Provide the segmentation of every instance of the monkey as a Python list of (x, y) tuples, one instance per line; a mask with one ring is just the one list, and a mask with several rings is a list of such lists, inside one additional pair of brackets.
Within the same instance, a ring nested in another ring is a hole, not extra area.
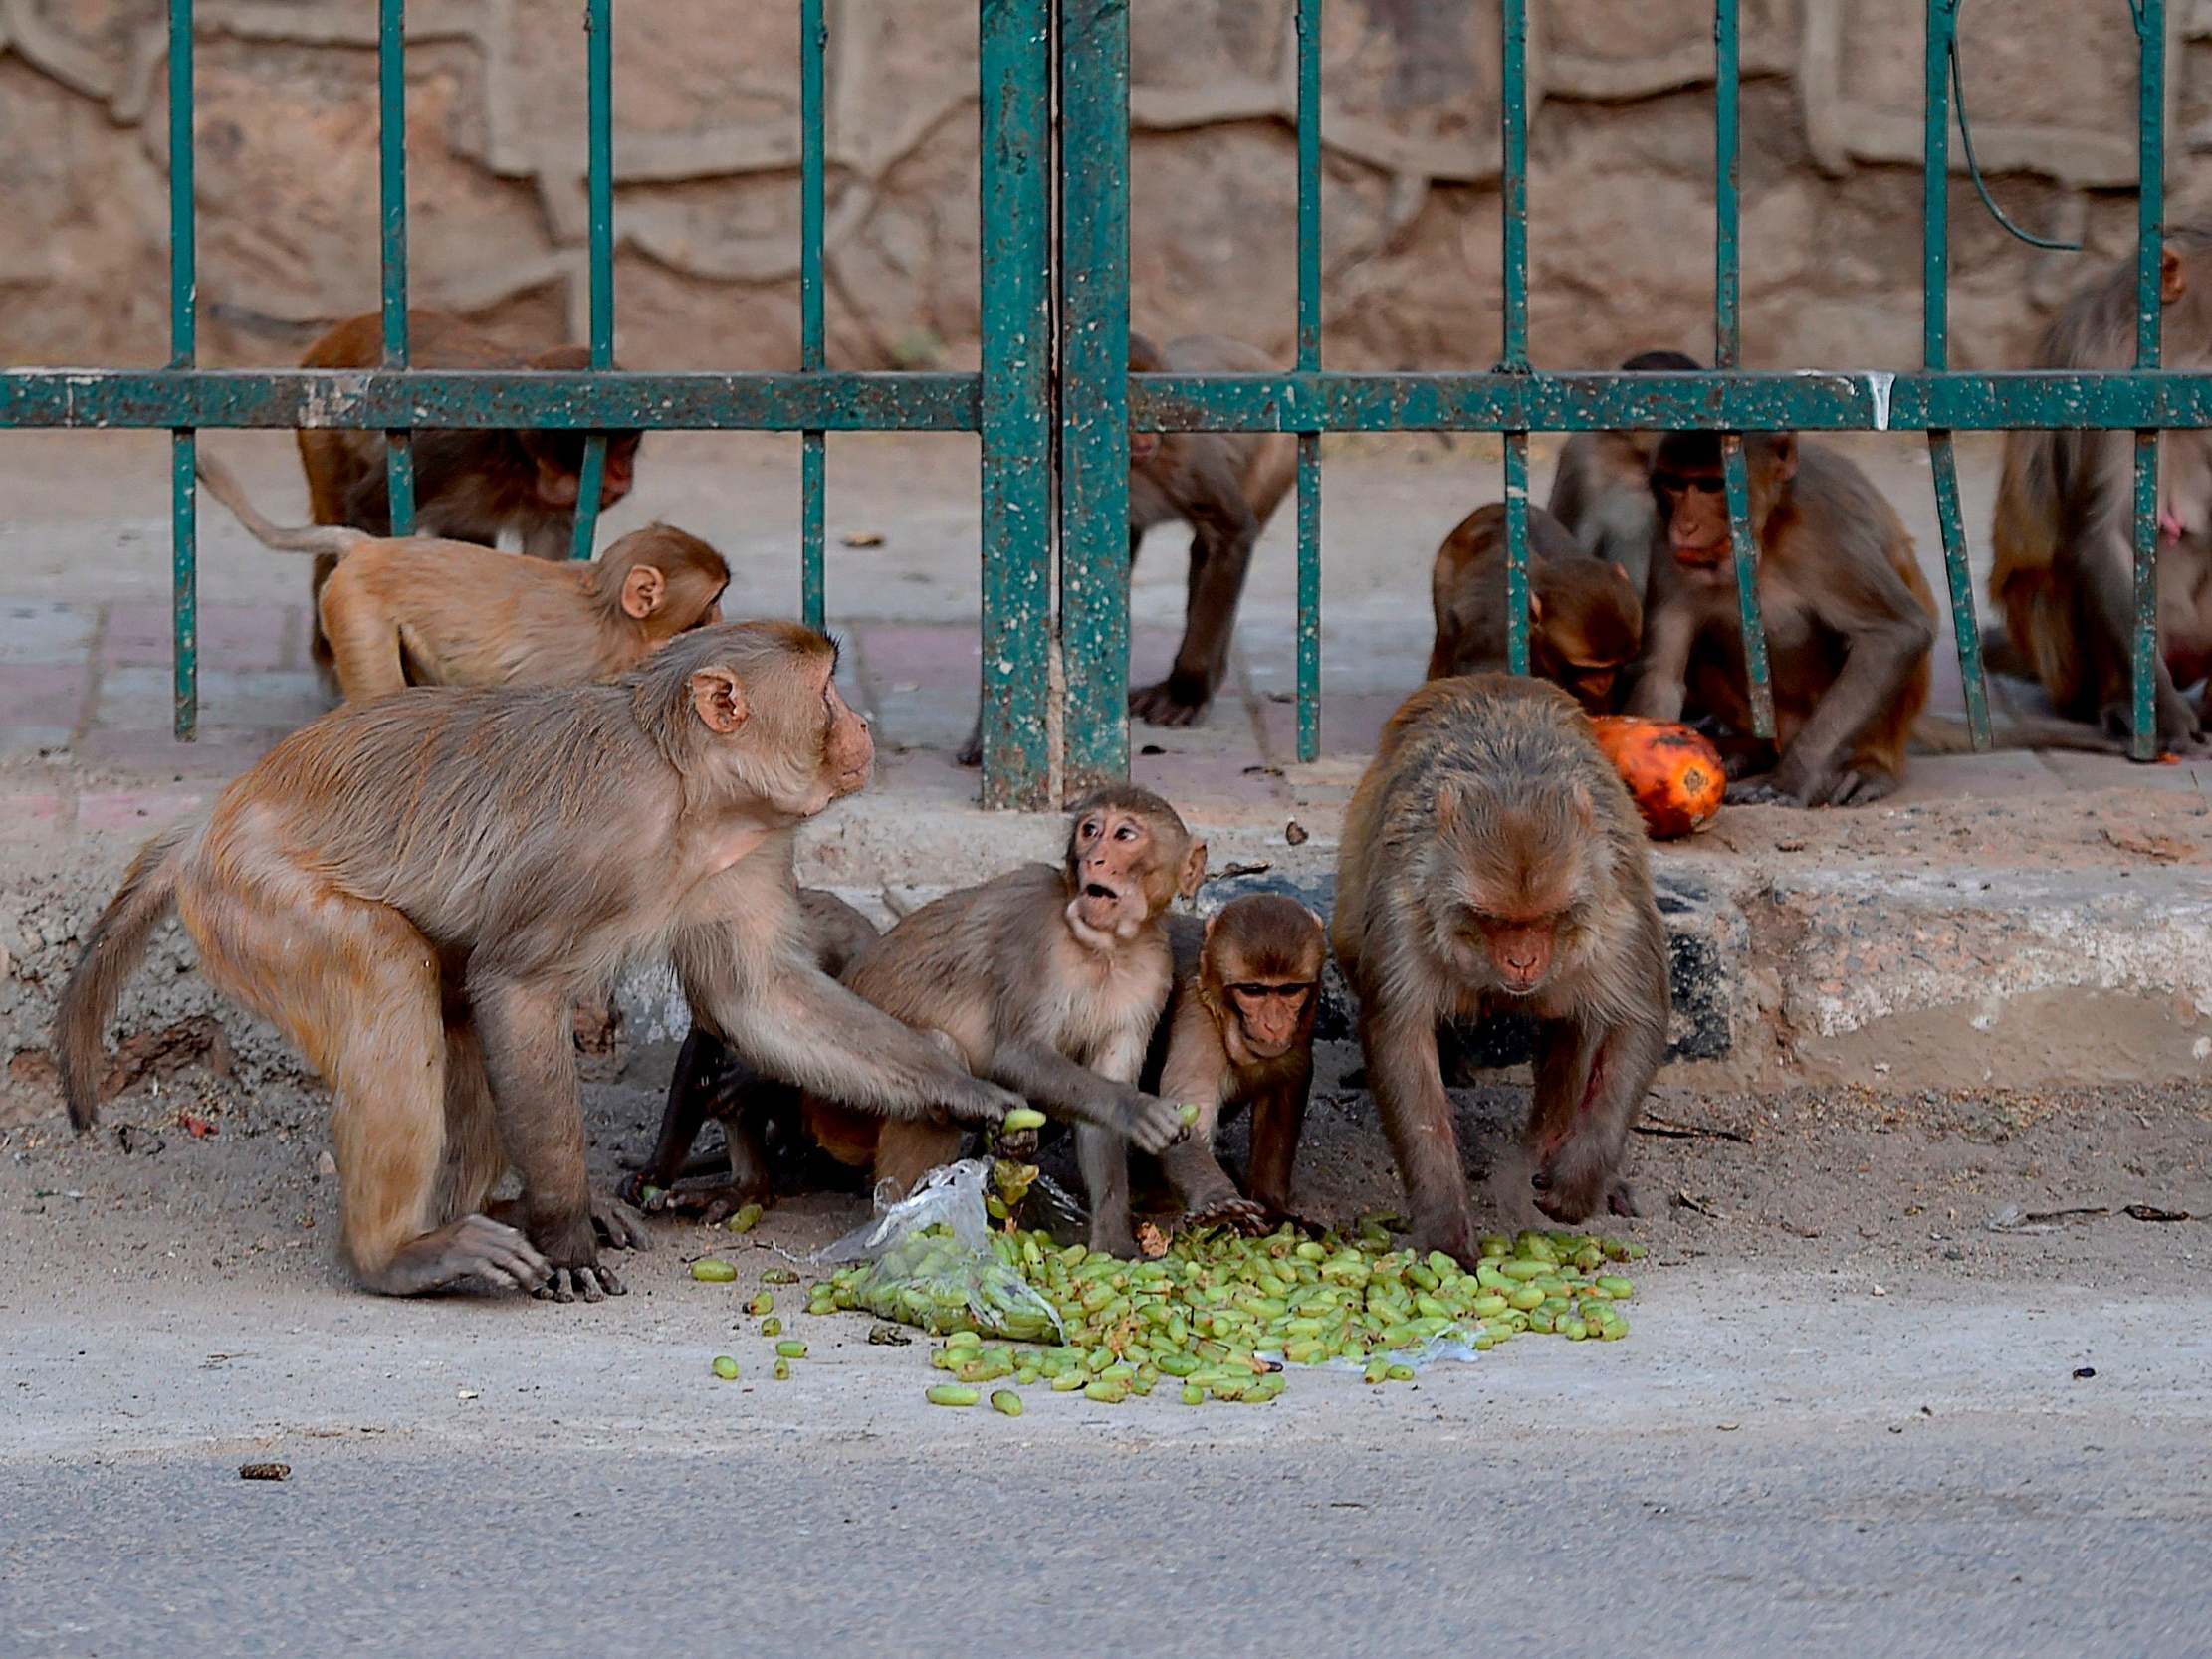
[[(1530, 673), (1564, 687), (1592, 715), (1611, 712), (1618, 675), (1635, 659), (1643, 636), (1643, 605), (1638, 591), (1622, 568), (1585, 553), (1551, 514), (1532, 505), (1528, 511), (1529, 559)], [(1450, 532), (1437, 552), (1432, 587), (1437, 632), (1427, 674), (1428, 679), (1507, 668), (1505, 507), (1491, 503), (1475, 510)]]
[[(931, 1112), (961, 1123), (995, 1124), (1017, 1098), (957, 1066), (941, 1047), (843, 989), (808, 960), (791, 865), (795, 828), (868, 781), (874, 754), (866, 724), (837, 694), (835, 643), (793, 623), (748, 621), (684, 635), (615, 683), (549, 689), (416, 689), (334, 711), (291, 734), (225, 788), (209, 814), (149, 840), (93, 929), (57, 1009), (56, 1049), (71, 1120), (81, 1135), (95, 1123), (104, 1032), (153, 929), (173, 909), (197, 947), (201, 969), (223, 992), (284, 1030), (332, 1087), (344, 1253), (363, 1289), (402, 1296), (468, 1282), (593, 1302), (624, 1288), (596, 1251), (595, 1224), (617, 1245), (644, 1240), (628, 1210), (591, 1194), (568, 1011), (632, 961), (666, 952), (698, 1023), (763, 1069), (886, 1113)], [(489, 1203), (492, 1186), (511, 1164), (522, 1177), (518, 1202)]]
[[(530, 557), (565, 560), (572, 544), (586, 434), (565, 430), (424, 429), (412, 435), (416, 532), (441, 539), (496, 545), (502, 530), (513, 531)], [(303, 428), (296, 435), (315, 524), (348, 526), (382, 538), (392, 534), (384, 441), (377, 432)], [(526, 356), (451, 313), (411, 309), (408, 315), (410, 365), (430, 369), (527, 369), (568, 373), (590, 367), (588, 350), (568, 344)], [(313, 369), (374, 368), (382, 363), (381, 313), (367, 313), (338, 322), (309, 347), (301, 366)], [(608, 432), (599, 502), (603, 512), (620, 502), (632, 489), (641, 432)], [(330, 646), (317, 620), (310, 652), (327, 685), (334, 678)], [(311, 604), (316, 602), (335, 563), (331, 554), (319, 553), (311, 580)]]
[[(799, 1122), (800, 1096), (796, 1089), (757, 1074), (706, 1029), (694, 1024), (684, 1039), (672, 1075), (656, 1146), (647, 1161), (624, 1181), (618, 1195), (639, 1208), (700, 1210), (702, 1222), (712, 1226), (748, 1203), (772, 1204), (775, 1196), (766, 1135), (772, 1121), (794, 1130)], [(834, 979), (842, 976), (864, 947), (880, 936), (873, 923), (850, 904), (823, 890), (799, 889), (798, 905), (806, 947), (817, 968)], [(699, 1131), (710, 1116), (722, 1124), (728, 1154), (728, 1179), (680, 1188), (679, 1182), (692, 1171), (690, 1158)], [(651, 1203), (645, 1201), (648, 1186), (661, 1189)]]
[(202, 455), (199, 477), (259, 541), (275, 550), (333, 556), (339, 560), (317, 606), (341, 694), (348, 702), (380, 697), (414, 685), (517, 686), (568, 684), (619, 676), (675, 634), (718, 623), (730, 570), (721, 555), (699, 538), (660, 522), (619, 538), (598, 561), (557, 565), (471, 543), (418, 537), (380, 538), (346, 526), (278, 527), (254, 509), (234, 474)]
[[(1249, 894), (1231, 900), (1206, 922), (1178, 915), (1168, 925), (1177, 975), (1167, 1010), (1156, 1028), (1141, 1085), (1163, 1098), (1200, 1108), (1189, 1140), (1161, 1153), (1161, 1164), (1191, 1222), (1229, 1221), (1247, 1227), (1289, 1218), (1294, 1160), (1311, 1088), (1313, 1031), (1328, 943), (1323, 920), (1297, 901), (1281, 894)], [(1215, 1134), (1222, 1112), (1247, 1105), (1252, 1109), (1247, 1198), (1240, 1195), (1213, 1153)]]
[[(1993, 524), (1989, 594), (2005, 616), (2009, 650), (1992, 650), (1993, 664), (2040, 682), (2059, 714), (2122, 736), (2132, 727), (2132, 436), (2125, 431), (2008, 431)], [(2212, 670), (2212, 434), (2168, 429), (2159, 436), (2158, 486), (2156, 714), (2159, 750), (2188, 756), (2203, 751), (2205, 710), (2191, 707), (2182, 693)], [(2132, 365), (2136, 323), (2134, 266), (2130, 258), (2066, 304), (2038, 344), (2035, 365), (2061, 370), (2111, 370)], [(2212, 363), (2212, 228), (2172, 226), (2164, 232), (2160, 278), (2165, 367), (2198, 370)]]
[[(1654, 431), (1621, 430), (1573, 433), (1562, 447), (1554, 469), (1549, 509), (1584, 550), (1620, 567), (1646, 607), (1654, 601), (1650, 586), (1658, 521), (1649, 482), (1650, 464), (1660, 435)], [(1703, 367), (1695, 358), (1674, 350), (1654, 350), (1630, 357), (1620, 365), (1623, 372), (1696, 373)]]
[[(1296, 435), (1283, 433), (1156, 433), (1131, 430), (1128, 514), (1130, 559), (1133, 569), (1147, 528), (1184, 521), (1192, 526), (1185, 627), (1170, 673), (1161, 681), (1129, 690), (1129, 711), (1149, 724), (1173, 727), (1190, 726), (1200, 721), (1225, 675), (1233, 622), (1256, 541), (1296, 475)], [(1128, 354), (1131, 372), (1266, 372), (1272, 366), (1265, 352), (1220, 336), (1197, 335), (1171, 340), (1164, 350), (1132, 330)], [(981, 764), (981, 716), (957, 759), (965, 766)]]
[[(1148, 790), (1121, 784), (1100, 790), (1074, 808), (1061, 864), (1031, 863), (914, 910), (860, 955), (845, 977), (850, 990), (909, 1024), (949, 1036), (975, 1073), (1013, 1090), (1047, 1113), (1074, 1123), (1078, 1162), (1090, 1196), (1092, 1249), (1133, 1253), (1127, 1146), (1155, 1153), (1186, 1136), (1177, 1106), (1136, 1087), (1174, 976), (1165, 915), (1174, 899), (1194, 897), (1206, 873), (1206, 850), (1169, 803)], [(878, 1190), (903, 1195), (929, 1169), (958, 1155), (960, 1125), (926, 1116), (863, 1124), (847, 1099), (816, 1089), (805, 1104), (809, 1134), (835, 1156), (871, 1156)]]
[(1753, 739), (1718, 435), (1680, 431), (1664, 436), (1655, 455), (1651, 483), (1667, 554), (1654, 567), (1655, 592), (1627, 712), (1663, 721), (1679, 720), (1687, 703), (1731, 727), (1740, 740), (1728, 745), (1731, 802), (1848, 806), (1868, 805), (1892, 793), (1903, 777), (1907, 741), (1929, 696), (1935, 605), (1902, 521), (1861, 469), (1837, 452), (1784, 433), (1745, 435), (1750, 521), (1777, 727), (1773, 745)]
[(1409, 1195), (1418, 1247), (1439, 1249), (1472, 1266), (1477, 1246), (1438, 1045), (1438, 1020), (1517, 1011), (1537, 1021), (1532, 1103), (1524, 1137), (1534, 1202), (1550, 1218), (1572, 1226), (1600, 1209), (1635, 1215), (1634, 1191), (1620, 1175), (1627, 1140), (1666, 1047), (1669, 998), (1667, 942), (1654, 897), (1644, 825), (1618, 773), (1598, 748), (1588, 720), (1563, 690), (1527, 678), (1486, 674), (1425, 683), (1392, 717), (1348, 809), (1339, 854), (1332, 944), (1359, 1004), (1358, 1027), (1370, 1084)]

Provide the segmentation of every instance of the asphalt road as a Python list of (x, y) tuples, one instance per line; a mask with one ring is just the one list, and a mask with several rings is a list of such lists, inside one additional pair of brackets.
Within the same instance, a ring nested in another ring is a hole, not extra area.
[[(923, 1349), (869, 1348), (860, 1320), (806, 1322), (815, 1350), (788, 1384), (770, 1381), (758, 1339), (700, 1328), (698, 1298), (679, 1288), (586, 1310), (466, 1301), (398, 1306), (307, 1288), (156, 1301), (42, 1297), (7, 1320), (0, 1443), (0, 1654), (1577, 1654), (2185, 1655), (2212, 1653), (2204, 1548), (2212, 1533), (2212, 1302), (2183, 1285), (2129, 1294), (1899, 1282), (1880, 1297), (1828, 1275), (1742, 1274), (1714, 1265), (1654, 1276), (1628, 1344), (1530, 1343), (1378, 1391), (1342, 1375), (1304, 1375), (1272, 1406), (1185, 1408), (1165, 1394), (1111, 1408), (1031, 1389), (1022, 1419), (926, 1406)], [(715, 1383), (704, 1361), (719, 1347), (741, 1355), (744, 1382)], [(240, 1463), (287, 1461), (284, 1484), (241, 1481)]]

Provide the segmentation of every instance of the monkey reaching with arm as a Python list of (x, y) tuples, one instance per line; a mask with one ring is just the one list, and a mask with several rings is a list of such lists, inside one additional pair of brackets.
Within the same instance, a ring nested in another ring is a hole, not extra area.
[[(621, 1211), (590, 1194), (569, 1014), (629, 962), (667, 951), (699, 1021), (766, 1070), (887, 1114), (926, 1112), (969, 1123), (995, 1124), (1015, 1099), (954, 1063), (939, 1046), (844, 990), (811, 963), (790, 872), (794, 828), (867, 781), (873, 743), (834, 686), (835, 648), (825, 637), (787, 623), (747, 623), (686, 634), (614, 685), (536, 691), (412, 691), (340, 710), (292, 734), (226, 788), (207, 819), (148, 842), (92, 932), (58, 1008), (56, 1046), (72, 1120), (83, 1133), (95, 1120), (103, 1034), (154, 927), (174, 907), (211, 981), (286, 1032), (332, 1087), (344, 1252), (365, 1289), (409, 1295), (469, 1280), (593, 1301), (622, 1287), (597, 1255), (594, 1220), (618, 1242), (642, 1236)], [(490, 1190), (511, 1164), (523, 1178), (520, 1201), (495, 1207)]]

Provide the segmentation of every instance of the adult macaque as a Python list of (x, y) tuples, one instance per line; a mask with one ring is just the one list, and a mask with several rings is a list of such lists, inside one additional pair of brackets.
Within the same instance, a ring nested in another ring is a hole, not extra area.
[[(852, 991), (912, 1026), (950, 1037), (973, 1070), (1076, 1125), (1077, 1155), (1090, 1198), (1092, 1247), (1127, 1255), (1133, 1250), (1127, 1146), (1157, 1153), (1186, 1135), (1177, 1106), (1137, 1087), (1153, 1032), (1168, 998), (1174, 970), (1165, 913), (1177, 897), (1193, 897), (1205, 875), (1206, 851), (1167, 802), (1145, 789), (1124, 785), (1103, 789), (1074, 809), (1064, 863), (1029, 865), (938, 899), (908, 915), (861, 955), (845, 978)], [(872, 1138), (874, 1175), (895, 1193), (906, 1192), (926, 1171), (959, 1155), (959, 1123), (924, 1116), (884, 1122)], [(844, 1098), (818, 1090), (806, 1106), (811, 1134), (830, 1150), (868, 1147), (871, 1136)]]
[(1719, 441), (1712, 433), (1668, 433), (1656, 452), (1651, 481), (1668, 552), (1654, 573), (1656, 594), (1628, 713), (1667, 721), (1680, 720), (1685, 706), (1715, 716), (1740, 735), (1730, 754), (1730, 801), (1843, 806), (1865, 805), (1891, 794), (1903, 777), (1907, 738), (1929, 695), (1935, 604), (1900, 518), (1860, 469), (1838, 453), (1788, 434), (1750, 434), (1743, 439), (1759, 596), (1767, 639), (1776, 728), (1774, 745), (1754, 740)]
[[(2004, 611), (2011, 646), (2062, 715), (2124, 736), (2132, 725), (2132, 433), (2077, 431), (2009, 431), (1994, 519), (1990, 596)], [(2169, 429), (2160, 436), (2158, 497), (2156, 710), (2158, 743), (2162, 751), (2194, 755), (2203, 748), (2203, 708), (2192, 709), (2182, 693), (2212, 670), (2212, 433)], [(2035, 366), (2066, 370), (2110, 370), (2133, 366), (2136, 325), (2132, 258), (2066, 305), (2038, 345)], [(2169, 369), (2200, 370), (2212, 364), (2212, 230), (2171, 226), (2165, 234), (2161, 272), (2163, 363)]]
[(380, 538), (343, 525), (278, 526), (259, 514), (229, 470), (203, 455), (199, 477), (257, 539), (274, 550), (333, 556), (340, 562), (319, 593), (318, 612), (341, 693), (348, 702), (380, 697), (414, 685), (547, 687), (618, 676), (679, 633), (717, 623), (730, 572), (723, 557), (700, 538), (659, 522), (624, 535), (596, 561), (553, 564), (476, 544), (420, 537)]
[(1340, 852), (1332, 942), (1356, 996), (1367, 1075), (1408, 1191), (1420, 1249), (1439, 1248), (1472, 1266), (1477, 1247), (1438, 1046), (1438, 1022), (1515, 1010), (1537, 1020), (1533, 1099), (1525, 1136), (1535, 1204), (1558, 1222), (1578, 1224), (1600, 1208), (1635, 1215), (1634, 1195), (1620, 1173), (1627, 1138), (1664, 1052), (1669, 1005), (1666, 941), (1652, 890), (1644, 825), (1622, 782), (1567, 694), (1527, 678), (1487, 675), (1427, 683), (1393, 716), (1348, 810)]
[[(1161, 1154), (1163, 1168), (1190, 1222), (1228, 1221), (1250, 1226), (1289, 1215), (1295, 1156), (1311, 1088), (1313, 1031), (1328, 943), (1322, 919), (1286, 895), (1256, 894), (1235, 898), (1207, 922), (1177, 916), (1169, 927), (1176, 964), (1176, 988), (1155, 1036), (1143, 1082), (1162, 1098), (1200, 1108), (1190, 1139)], [(1220, 1115), (1243, 1105), (1252, 1109), (1246, 1197), (1240, 1195), (1213, 1152)]]
[[(710, 1226), (748, 1203), (771, 1204), (775, 1196), (766, 1135), (772, 1122), (792, 1133), (800, 1125), (800, 1092), (794, 1087), (763, 1076), (733, 1054), (722, 1040), (695, 1024), (682, 1044), (672, 1076), (656, 1145), (647, 1162), (622, 1183), (621, 1197), (643, 1208), (697, 1210)], [(839, 979), (862, 950), (879, 936), (873, 923), (851, 905), (824, 890), (799, 889), (798, 902), (803, 948), (823, 974)], [(728, 1157), (726, 1177), (680, 1184), (697, 1172), (690, 1159), (699, 1132), (710, 1117), (722, 1123)], [(661, 1190), (649, 1204), (645, 1199), (648, 1186)]]
[[(571, 550), (586, 435), (572, 430), (424, 429), (412, 436), (416, 532), (446, 540), (496, 545), (503, 530), (516, 534), (525, 553), (544, 559), (564, 560)], [(391, 534), (385, 446), (381, 432), (304, 428), (296, 434), (315, 524), (349, 526), (382, 538)], [(458, 317), (433, 311), (409, 311), (409, 360), (412, 368), (576, 371), (589, 367), (589, 353), (580, 346), (561, 346), (526, 356)], [(301, 366), (315, 369), (373, 368), (382, 362), (381, 315), (369, 312), (338, 323), (310, 347)], [(608, 433), (600, 497), (601, 510), (617, 505), (631, 490), (641, 433), (629, 430)], [(331, 655), (318, 623), (311, 644), (318, 671), (330, 674)], [(323, 554), (315, 566), (311, 597), (318, 598), (334, 562)]]
[[(1643, 607), (1636, 588), (1621, 568), (1585, 553), (1550, 513), (1529, 507), (1529, 671), (1566, 689), (1591, 714), (1611, 712), (1618, 675), (1635, 659), (1642, 639)], [(1453, 529), (1437, 551), (1432, 582), (1436, 632), (1427, 678), (1505, 670), (1508, 664), (1505, 507), (1491, 503), (1475, 510)]]
[[(1256, 542), (1296, 473), (1296, 438), (1290, 434), (1152, 433), (1130, 433), (1129, 539), (1133, 567), (1147, 529), (1168, 522), (1185, 521), (1192, 527), (1185, 630), (1168, 677), (1151, 685), (1130, 689), (1131, 714), (1156, 726), (1187, 726), (1198, 723), (1225, 675), (1235, 614)], [(1164, 350), (1134, 330), (1130, 336), (1130, 371), (1264, 373), (1273, 366), (1263, 351), (1234, 340), (1205, 334), (1172, 340)], [(981, 763), (981, 730), (980, 724), (958, 755), (964, 766)]]
[[(1650, 431), (1575, 432), (1563, 445), (1554, 470), (1549, 509), (1583, 549), (1623, 569), (1642, 602), (1652, 603), (1651, 576), (1659, 521), (1650, 487), (1650, 465), (1661, 434)], [(1696, 359), (1677, 351), (1657, 349), (1632, 356), (1621, 364), (1622, 372), (1694, 373), (1703, 367)]]
[[(865, 783), (873, 758), (867, 726), (838, 697), (833, 643), (794, 624), (750, 622), (686, 635), (616, 684), (552, 690), (413, 691), (340, 710), (292, 734), (224, 790), (209, 817), (152, 839), (94, 928), (58, 1010), (57, 1051), (72, 1119), (81, 1133), (95, 1120), (103, 1034), (150, 933), (173, 905), (213, 982), (287, 1033), (332, 1088), (344, 1250), (366, 1289), (406, 1295), (467, 1281), (592, 1301), (623, 1288), (596, 1253), (594, 1221), (618, 1244), (643, 1239), (625, 1211), (590, 1194), (569, 1015), (633, 959), (669, 951), (698, 1021), (774, 1073), (887, 1113), (924, 1112), (995, 1124), (1016, 1100), (953, 1063), (940, 1047), (842, 989), (806, 959), (790, 863), (794, 827)], [(522, 1177), (520, 1201), (496, 1206), (488, 1194), (510, 1164)]]

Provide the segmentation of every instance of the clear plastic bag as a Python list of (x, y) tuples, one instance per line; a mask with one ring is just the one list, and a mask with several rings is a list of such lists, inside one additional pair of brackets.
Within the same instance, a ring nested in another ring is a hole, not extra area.
[(1065, 1335), (1056, 1311), (1024, 1278), (1010, 1258), (1011, 1244), (991, 1228), (983, 1199), (991, 1165), (983, 1159), (968, 1159), (933, 1170), (908, 1197), (879, 1211), (871, 1221), (823, 1250), (815, 1259), (822, 1264), (863, 1264), (858, 1273), (837, 1275), (840, 1307), (849, 1293), (853, 1307), (939, 1335), (968, 1330), (1020, 1342), (1059, 1342)]

